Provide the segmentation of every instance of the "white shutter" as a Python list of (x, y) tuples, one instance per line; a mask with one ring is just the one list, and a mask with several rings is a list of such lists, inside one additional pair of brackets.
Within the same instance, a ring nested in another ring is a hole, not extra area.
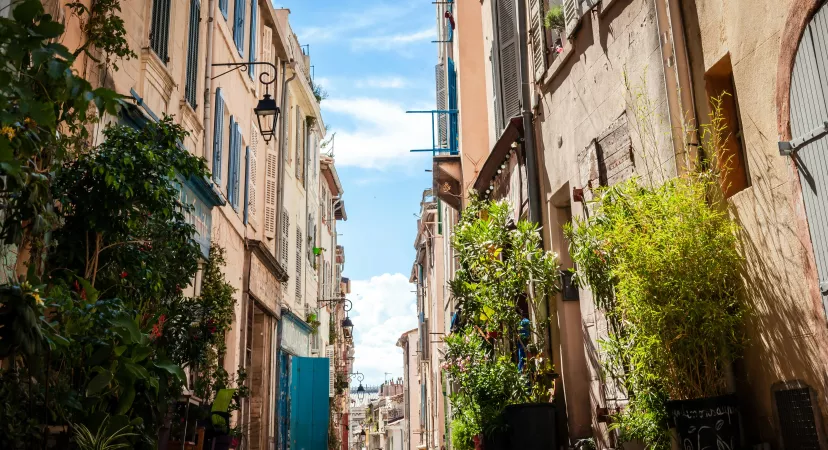
[[(435, 66), (436, 96), (436, 104), (438, 110), (444, 110), (448, 109), (447, 98), (448, 98), (447, 89), (445, 64), (440, 63)], [(448, 146), (448, 115), (444, 114), (438, 114), (438, 145), (442, 148)]]
[(333, 346), (328, 345), (326, 348), (325, 356), (329, 359), (329, 397), (333, 398), (335, 393), (335, 371), (334, 350)]
[[(276, 232), (276, 202), (277, 192), (278, 158), (276, 154), (272, 152), (268, 152), (266, 158), (266, 171), (265, 194), (265, 231), (267, 236), (275, 236)], [(282, 260), (283, 264), (286, 261)]]
[(303, 293), (302, 272), (302, 268), (304, 261), (302, 253), (303, 245), (303, 234), (301, 228), (297, 227), (296, 242), (296, 273), (295, 296), (297, 305), (301, 303)]
[(545, 30), (543, 24), (544, 19), (543, 14), (542, 0), (529, 0), (530, 28), (530, 36), (532, 55), (532, 63), (534, 75), (536, 81), (541, 81), (544, 75), (546, 68), (546, 59)]
[(565, 24), (565, 31), (567, 36), (571, 37), (576, 29), (581, 18), (580, 5), (580, 0), (562, 0), (563, 9)]
[(287, 266), (288, 256), (289, 242), (289, 231), (290, 227), (289, 222), (289, 215), (286, 210), (283, 209), (282, 213), (281, 228), (281, 240), (280, 259), (285, 266)]
[[(274, 63), (273, 58), (273, 47), (272, 36), (273, 30), (267, 26), (262, 27), (261, 50), (261, 57), (260, 61)], [(268, 80), (273, 80), (276, 74), (270, 73), (273, 69), (268, 66), (264, 65), (260, 66), (262, 71), (269, 73), (271, 77), (264, 77)], [(264, 90), (262, 84), (257, 82), (257, 97)]]
[(257, 165), (257, 161), (259, 134), (259, 130), (255, 124), (251, 124), (250, 157), (248, 170), (249, 170), (248, 178), (250, 182), (248, 186), (248, 220), (254, 227), (258, 227), (257, 194), (258, 176)]

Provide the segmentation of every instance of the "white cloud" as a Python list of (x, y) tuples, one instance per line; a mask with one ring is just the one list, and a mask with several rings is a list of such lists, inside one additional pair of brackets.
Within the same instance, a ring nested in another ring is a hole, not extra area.
[(326, 22), (326, 26), (314, 26), (298, 29), (297, 34), (303, 43), (317, 43), (334, 41), (349, 37), (355, 32), (393, 22), (409, 13), (417, 3), (411, 2), (395, 2), (391, 3), (374, 5), (357, 11), (342, 11), (337, 16)]
[(355, 51), (383, 51), (399, 49), (410, 44), (436, 38), (436, 31), (433, 26), (419, 31), (386, 35), (380, 35), (351, 38), (351, 48)]
[(363, 373), (367, 384), (376, 385), (385, 380), (387, 372), (389, 378), (402, 377), (403, 361), (402, 350), (395, 345), (402, 333), (416, 327), (416, 299), (413, 285), (409, 283), (408, 277), (400, 273), (373, 276), (370, 280), (351, 280), (353, 308), (350, 314), (355, 326), (355, 359), (354, 364), (355, 370)]
[(357, 80), (355, 84), (356, 88), (367, 88), (390, 89), (397, 89), (406, 87), (410, 85), (409, 80), (399, 76), (388, 76), (386, 77), (370, 77), (365, 79)]
[(355, 166), (365, 168), (382, 169), (393, 166), (404, 166), (418, 160), (423, 161), (422, 153), (410, 153), (410, 149), (420, 149), (431, 148), (431, 114), (406, 114), (406, 108), (399, 104), (383, 100), (370, 98), (329, 98), (321, 104), (324, 111), (344, 115), (354, 122), (355, 126), (349, 129), (334, 129), (336, 136), (334, 150), (337, 164), (343, 166)]

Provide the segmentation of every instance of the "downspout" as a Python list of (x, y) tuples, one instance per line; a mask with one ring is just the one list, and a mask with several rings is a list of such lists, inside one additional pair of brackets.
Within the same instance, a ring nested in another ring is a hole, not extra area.
[[(211, 98), (213, 70), (212, 66), (213, 56), (213, 37), (215, 26), (214, 14), (215, 6), (215, 0), (209, 0), (208, 7), (207, 44), (205, 62), (205, 81), (203, 109), (204, 109), (203, 124), (203, 157), (212, 165), (212, 158), (209, 158), (208, 148), (212, 138), (211, 134), (212, 128), (210, 125), (211, 109)], [(212, 171), (214, 169), (210, 166)]]
[[(541, 210), (538, 163), (536, 152), (533, 124), (533, 114), (531, 110), (531, 86), (529, 78), (529, 71), (527, 67), (529, 62), (528, 53), (527, 30), (527, 10), (525, 0), (521, 0), (517, 2), (519, 49), (519, 66), (522, 98), (521, 109), (523, 120), (524, 151), (526, 159), (527, 175), (527, 187), (529, 202), (529, 221), (537, 225), (542, 225), (542, 214)], [(541, 246), (543, 242), (543, 234), (541, 234)]]
[(295, 70), (295, 63), (292, 59), (289, 63), (281, 62), (282, 78), (283, 80), (281, 92), (280, 109), (282, 113), (282, 121), (279, 130), (278, 156), (279, 160), (279, 164), (277, 180), (277, 199), (275, 219), (275, 244), (276, 254), (278, 255), (282, 246), (281, 222), (284, 199), (284, 184), (286, 165), (286, 141), (288, 117), (287, 105), (288, 91), (288, 85), (292, 80), (296, 78), (297, 73), (293, 69), (293, 74), (290, 78), (286, 78), (286, 73), (288, 64)]
[[(693, 97), (693, 87), (691, 82), (687, 47), (685, 39), (685, 34), (681, 12), (678, 2), (674, 0), (655, 0), (656, 19), (659, 35), (659, 43), (662, 55), (662, 67), (665, 78), (665, 85), (675, 158), (676, 175), (682, 175), (692, 169), (692, 163), (689, 158), (696, 155), (687, 155), (688, 143), (698, 143), (698, 138), (695, 129), (697, 125), (695, 116), (696, 112)], [(685, 120), (691, 122), (688, 129)]]

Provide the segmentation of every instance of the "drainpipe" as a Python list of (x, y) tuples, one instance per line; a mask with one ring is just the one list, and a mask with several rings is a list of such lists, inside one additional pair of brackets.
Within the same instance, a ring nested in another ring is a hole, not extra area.
[[(542, 214), (541, 210), (538, 161), (536, 153), (533, 123), (533, 114), (531, 110), (531, 87), (528, 66), (529, 62), (527, 37), (528, 33), (527, 24), (527, 9), (525, 0), (519, 0), (517, 4), (518, 8), (518, 18), (517, 22), (519, 41), (519, 66), (522, 98), (521, 105), (521, 111), (523, 119), (523, 133), (527, 172), (527, 187), (529, 202), (529, 220), (537, 225), (542, 225)], [(540, 238), (543, 240), (543, 233)]]
[[(278, 256), (282, 243), (281, 222), (284, 199), (284, 184), (286, 165), (286, 143), (288, 116), (289, 112), (287, 103), (288, 93), (288, 85), (292, 80), (296, 78), (295, 63), (292, 59), (289, 63), (282, 62), (281, 67), (283, 83), (282, 84), (280, 108), (282, 115), (282, 121), (279, 130), (278, 156), (279, 164), (277, 182), (277, 201), (275, 219), (276, 226), (275, 233), (275, 245), (276, 253)], [(286, 72), (289, 64), (294, 73), (290, 78), (286, 78)]]
[(213, 70), (212, 66), (213, 56), (213, 37), (215, 26), (214, 14), (215, 6), (215, 0), (209, 0), (208, 9), (207, 40), (207, 44), (205, 62), (205, 82), (204, 99), (203, 103), (204, 107), (203, 126), (203, 157), (208, 161), (212, 172), (212, 158), (209, 158), (209, 153), (208, 149), (211, 143), (212, 135), (211, 137), (212, 127), (210, 127), (212, 82)]

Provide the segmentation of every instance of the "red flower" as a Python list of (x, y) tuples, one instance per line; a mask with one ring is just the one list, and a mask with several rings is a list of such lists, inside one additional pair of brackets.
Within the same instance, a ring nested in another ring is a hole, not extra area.
[(73, 286), (74, 290), (78, 292), (81, 290), (80, 287), (80, 286), (77, 280), (75, 280)]
[(127, 278), (128, 274), (126, 271), (122, 271), (120, 275), (121, 279)]

